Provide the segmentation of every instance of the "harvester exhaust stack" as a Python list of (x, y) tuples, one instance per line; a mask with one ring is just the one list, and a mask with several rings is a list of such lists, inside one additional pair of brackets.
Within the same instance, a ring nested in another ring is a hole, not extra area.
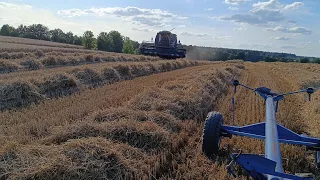
[(220, 145), (221, 137), (232, 137), (232, 135), (249, 137), (252, 138), (261, 139), (265, 141), (265, 154), (264, 156), (252, 154), (243, 154), (242, 152), (231, 155), (232, 160), (227, 167), (229, 173), (235, 177), (236, 176), (232, 169), (232, 165), (235, 163), (239, 164), (252, 178), (257, 180), (264, 179), (262, 180), (281, 179), (313, 179), (312, 176), (293, 175), (284, 173), (280, 148), (280, 143), (292, 144), (295, 145), (306, 146), (307, 149), (316, 151), (315, 156), (317, 168), (320, 168), (320, 139), (298, 134), (276, 123), (276, 114), (279, 102), (281, 100), (287, 95), (306, 92), (308, 95), (310, 102), (311, 96), (314, 92), (314, 88), (308, 88), (303, 90), (281, 94), (273, 92), (267, 87), (251, 88), (242, 84), (236, 80), (233, 82), (235, 94), (237, 90), (237, 86), (241, 86), (252, 91), (256, 92), (265, 100), (266, 116), (265, 122), (249, 125), (238, 127), (240, 126), (234, 126), (235, 106), (235, 100), (233, 95), (232, 100), (232, 109), (233, 111), (232, 116), (233, 126), (227, 126), (223, 125), (223, 119), (221, 113), (217, 112), (210, 112), (207, 117), (204, 128), (202, 150), (204, 154), (210, 158), (217, 156)]

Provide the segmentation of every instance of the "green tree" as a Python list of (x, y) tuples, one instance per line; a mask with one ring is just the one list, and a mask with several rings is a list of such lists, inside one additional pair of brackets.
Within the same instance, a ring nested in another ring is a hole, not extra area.
[(6, 25), (3, 25), (0, 31), (0, 35), (7, 36), (17, 36), (19, 35), (14, 27), (8, 25), (8, 24), (4, 24)]
[(123, 43), (123, 48), (122, 52), (128, 54), (135, 54), (135, 50), (132, 42), (129, 37), (125, 37)]
[(97, 50), (98, 50), (97, 47), (97, 38), (93, 38), (93, 45), (92, 49)]
[(92, 31), (85, 31), (83, 35), (83, 43), (86, 49), (92, 49), (94, 46), (94, 35)]
[(236, 59), (240, 59), (245, 60), (245, 53), (243, 52), (238, 52), (236, 56)]
[(284, 58), (285, 57), (281, 57), (279, 61), (282, 62), (288, 62), (288, 59)]
[(228, 59), (233, 60), (234, 59), (238, 59), (236, 55), (232, 54), (229, 54), (229, 55)]
[(26, 37), (27, 31), (28, 30), (27, 26), (21, 24), (21, 26), (20, 24), (16, 30), (20, 37)]
[(111, 39), (109, 37), (107, 32), (101, 32), (97, 38), (97, 49), (100, 50), (107, 51), (111, 51)]
[(36, 39), (41, 40), (50, 40), (50, 33), (48, 27), (45, 26), (41, 24), (34, 24), (27, 27), (27, 28), (25, 37), (28, 38)]
[(256, 51), (254, 51), (248, 50), (245, 54), (245, 59), (246, 61), (257, 62), (263, 59), (264, 59), (264, 55), (263, 57), (260, 52)]
[(6, 24), (4, 25), (3, 25), (0, 31), (0, 35), (5, 36), (9, 36), (10, 32), (10, 28), (8, 27), (11, 27), (7, 24)]
[[(136, 41), (132, 41), (133, 47), (135, 50), (137, 52), (139, 51), (140, 43)], [(137, 53), (136, 53), (136, 54), (137, 54)]]
[(139, 51), (140, 43), (136, 41), (131, 41), (135, 52), (133, 53), (135, 54), (139, 54)]
[(123, 48), (123, 38), (119, 32), (117, 31), (112, 31), (108, 33), (108, 36), (111, 42), (111, 50), (112, 52), (116, 52), (121, 53)]
[(69, 44), (73, 44), (74, 42), (74, 36), (72, 32), (69, 32), (65, 34), (66, 42), (67, 43)]
[(302, 58), (301, 60), (300, 58), (300, 63), (309, 63), (311, 61), (307, 58)]
[(266, 62), (277, 62), (278, 60), (278, 59), (270, 57), (265, 57), (263, 60)]
[(315, 63), (320, 64), (320, 58), (314, 58), (312, 62), (313, 63)]
[(62, 39), (64, 35), (64, 32), (60, 29), (55, 29), (50, 31), (51, 41), (56, 42), (62, 42)]
[(75, 35), (74, 38), (73, 44), (76, 45), (82, 45), (82, 37), (80, 36)]
[(219, 51), (216, 51), (214, 56), (215, 60), (221, 61), (225, 61), (228, 60), (229, 56), (229, 53), (225, 51), (221, 50), (217, 50)]

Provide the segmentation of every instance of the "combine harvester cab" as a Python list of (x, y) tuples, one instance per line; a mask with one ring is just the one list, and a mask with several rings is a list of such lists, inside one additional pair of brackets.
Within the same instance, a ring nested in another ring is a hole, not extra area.
[(183, 48), (181, 44), (177, 40), (177, 35), (172, 33), (169, 31), (161, 31), (157, 33), (157, 34), (154, 42), (143, 41), (140, 46), (139, 51), (140, 49), (140, 54), (147, 55), (155, 56), (159, 56), (160, 58), (169, 59), (185, 58), (186, 56), (186, 49)]
[[(287, 95), (305, 92), (308, 93), (310, 102), (312, 92), (313, 94), (315, 89), (311, 88), (303, 90), (281, 94), (272, 92), (271, 89), (265, 87), (251, 88), (239, 83), (236, 79), (234, 82), (234, 93), (236, 93), (237, 86), (241, 86), (258, 93), (265, 101), (266, 114), (266, 118), (265, 122), (244, 126), (231, 126), (223, 125), (223, 117), (221, 113), (217, 112), (210, 112), (207, 117), (204, 127), (202, 140), (202, 152), (209, 158), (217, 157), (220, 146), (221, 137), (227, 137), (231, 138), (233, 135), (261, 139), (265, 141), (265, 154), (261, 155), (251, 154), (235, 153), (230, 156), (232, 160), (227, 167), (228, 172), (235, 177), (236, 176), (233, 170), (233, 164), (236, 163), (242, 167), (247, 173), (251, 177), (256, 180), (263, 180), (294, 179), (292, 180), (314, 179), (313, 175), (308, 173), (291, 175), (293, 174), (286, 174), (283, 169), (282, 163), (282, 159), (280, 151), (280, 143), (290, 144), (294, 145), (305, 146), (307, 150), (315, 151), (315, 161), (317, 168), (320, 168), (320, 139), (298, 134), (282, 126), (276, 122), (276, 113), (278, 109), (279, 101), (281, 100)], [(234, 116), (235, 102), (233, 97), (232, 99), (233, 115), (233, 125), (234, 123)]]

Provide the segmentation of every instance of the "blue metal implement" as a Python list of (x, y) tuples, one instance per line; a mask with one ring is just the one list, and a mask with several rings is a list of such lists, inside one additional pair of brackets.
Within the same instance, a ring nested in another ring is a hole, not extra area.
[[(280, 148), (277, 127), (275, 112), (274, 103), (273, 97), (270, 95), (268, 95), (266, 101), (266, 114), (265, 135), (265, 157), (275, 162), (276, 162), (275, 172), (283, 173), (282, 162), (280, 151)], [(274, 178), (274, 176), (268, 175), (268, 179), (270, 179)]]
[(266, 117), (265, 122), (239, 127), (240, 126), (234, 126), (234, 119), (235, 101), (233, 96), (232, 101), (232, 108), (233, 112), (232, 116), (233, 126), (221, 126), (221, 135), (227, 137), (232, 137), (232, 135), (249, 137), (259, 139), (263, 139), (265, 142), (265, 153), (264, 157), (259, 155), (249, 154), (232, 154), (232, 159), (233, 159), (227, 167), (229, 173), (235, 176), (235, 175), (231, 169), (232, 163), (237, 163), (248, 172), (249, 175), (255, 179), (264, 179), (268, 180), (277, 179), (313, 179), (309, 177), (302, 177), (284, 173), (282, 163), (282, 159), (280, 151), (280, 143), (306, 146), (308, 150), (316, 150), (316, 163), (320, 164), (320, 139), (309, 137), (305, 135), (300, 135), (276, 123), (276, 113), (278, 110), (279, 101), (283, 99), (287, 95), (305, 92), (307, 92), (309, 96), (309, 102), (311, 99), (311, 94), (314, 93), (314, 89), (310, 88), (303, 90), (281, 94), (272, 92), (271, 89), (265, 87), (253, 88), (240, 84), (236, 79), (233, 84), (234, 86), (234, 93), (236, 93), (236, 87), (239, 85), (253, 91), (258, 93), (265, 100), (266, 112)]

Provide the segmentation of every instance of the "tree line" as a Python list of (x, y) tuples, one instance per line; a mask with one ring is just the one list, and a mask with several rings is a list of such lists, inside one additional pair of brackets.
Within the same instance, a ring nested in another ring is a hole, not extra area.
[[(28, 26), (20, 25), (16, 28), (5, 23), (0, 30), (0, 35), (5, 36), (10, 36), (28, 38), (69, 44), (76, 45), (81, 45), (88, 49), (93, 49), (111, 52), (134, 54), (139, 54), (139, 43), (130, 39), (131, 38), (123, 36), (117, 31), (101, 32), (96, 38), (92, 31), (87, 31), (81, 36), (74, 35), (72, 32), (65, 32), (60, 29), (55, 29), (51, 30), (47, 27), (41, 24), (33, 24)], [(320, 63), (320, 58), (302, 57), (296, 56), (295, 54), (272, 52), (268, 52), (252, 50), (206, 47), (188, 45), (184, 45), (187, 51), (187, 58), (192, 59), (215, 61), (238, 59), (241, 59), (247, 61), (256, 62), (260, 61), (273, 62), (279, 61), (283, 62)]]
[(85, 31), (83, 35), (81, 36), (74, 35), (71, 31), (65, 32), (59, 28), (51, 30), (47, 27), (41, 24), (33, 24), (28, 26), (24, 25), (20, 25), (16, 28), (7, 24), (1, 26), (0, 35), (5, 36), (19, 37), (26, 38), (41, 40), (63, 43), (75, 45), (81, 45), (88, 49), (93, 49), (112, 52), (132, 54), (138, 54), (138, 49), (140, 44), (137, 42), (132, 40), (128, 37), (122, 35), (117, 31), (101, 32), (96, 38), (92, 31)]

